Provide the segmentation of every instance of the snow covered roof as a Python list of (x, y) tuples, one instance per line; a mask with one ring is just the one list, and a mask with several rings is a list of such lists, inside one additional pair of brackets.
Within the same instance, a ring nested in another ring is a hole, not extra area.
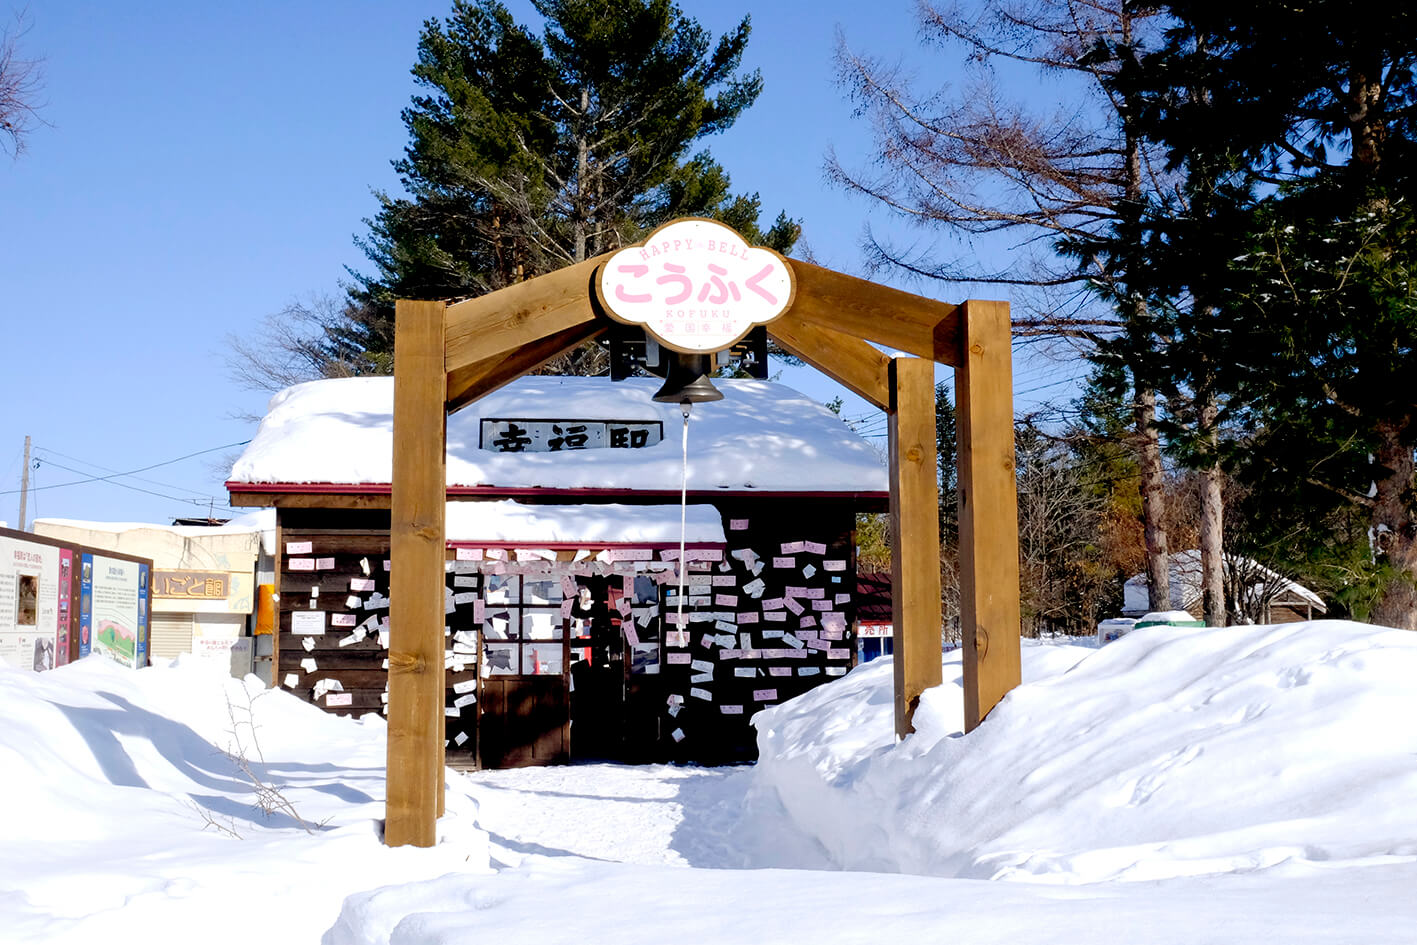
[[(471, 543), (514, 543), (520, 545), (543, 543), (562, 543), (591, 545), (676, 543), (680, 537), (680, 506), (676, 505), (633, 506), (617, 504), (533, 505), (504, 500), (490, 501), (448, 502), (446, 517), (447, 541)], [(692, 543), (724, 543), (726, 539), (720, 515), (714, 507), (706, 505), (689, 505), (685, 515), (685, 541)]]
[[(1226, 555), (1224, 565), (1227, 572), (1237, 564), (1245, 575), (1252, 576), (1254, 583), (1263, 583), (1278, 589), (1273, 602), (1278, 603), (1294, 600), (1313, 606), (1318, 613), (1326, 613), (1326, 606), (1320, 597), (1309, 589), (1244, 556)], [(1192, 549), (1169, 554), (1170, 594), (1172, 607), (1183, 610), (1198, 605), (1201, 597), (1201, 567), (1199, 551)], [(1124, 584), (1123, 614), (1143, 614), (1149, 610), (1147, 577), (1142, 573), (1131, 577)]]
[[(530, 376), (521, 378), (447, 418), (447, 484), (452, 487), (539, 488), (678, 492), (681, 482), (680, 406), (651, 400), (661, 381), (652, 377), (613, 382), (606, 378)], [(879, 454), (831, 411), (785, 385), (753, 380), (715, 379), (724, 400), (695, 406), (689, 422), (689, 487), (690, 491), (886, 493), (887, 471)], [(273, 397), (257, 433), (233, 467), (228, 485), (234, 491), (254, 491), (251, 486), (310, 484), (387, 486), (391, 478), (392, 378), (356, 378), (314, 381), (286, 389)], [(604, 420), (662, 423), (663, 440), (643, 448), (504, 453), (480, 448), (481, 419)]]
[(93, 521), (63, 518), (40, 518), (33, 521), (34, 526), (54, 526), (62, 528), (120, 533), (137, 530), (150, 530), (170, 533), (182, 537), (206, 537), (220, 535), (247, 535), (262, 530), (258, 525), (233, 522), (210, 526), (186, 526), (154, 523)]

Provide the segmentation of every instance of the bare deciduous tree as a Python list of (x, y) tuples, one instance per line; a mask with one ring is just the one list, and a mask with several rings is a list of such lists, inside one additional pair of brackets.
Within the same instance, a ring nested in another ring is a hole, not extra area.
[[(1161, 447), (1156, 425), (1157, 399), (1143, 357), (1158, 341), (1143, 298), (1133, 285), (1142, 263), (1140, 246), (1107, 241), (1114, 233), (1137, 233), (1146, 195), (1175, 190), (1136, 126), (1136, 104), (1119, 98), (1110, 79), (1161, 25), (1156, 10), (1122, 0), (1018, 0), (986, 4), (979, 13), (922, 2), (919, 23), (924, 42), (965, 52), (976, 68), (969, 88), (921, 94), (899, 69), (839, 47), (840, 78), (872, 125), (879, 155), (870, 171), (851, 170), (829, 154), (827, 175), (840, 186), (882, 203), (912, 225), (943, 230), (967, 242), (998, 237), (1008, 238), (1014, 263), (996, 272), (979, 272), (974, 256), (941, 258), (935, 248), (900, 247), (868, 231), (866, 249), (871, 265), (949, 283), (987, 283), (1034, 289), (1025, 299), (1025, 317), (1015, 320), (1015, 333), (1071, 339), (1093, 348), (1105, 338), (1119, 339), (1133, 387), (1150, 594), (1159, 607), (1169, 598)], [(994, 65), (1023, 69), (1065, 86), (1073, 96), (1050, 113), (1018, 104), (1004, 88)]]
[(39, 121), (37, 97), (43, 83), (40, 60), (24, 58), (19, 52), (19, 41), (29, 29), (25, 13), (15, 15), (14, 23), (8, 27), (0, 27), (0, 149), (16, 157), (25, 150), (25, 138)]

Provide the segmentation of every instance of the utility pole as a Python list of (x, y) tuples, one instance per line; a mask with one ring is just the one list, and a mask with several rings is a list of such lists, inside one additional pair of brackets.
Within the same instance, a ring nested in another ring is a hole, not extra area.
[(25, 439), (21, 489), (20, 494), (18, 531), (26, 531), (27, 496), (29, 484), (31, 445), (31, 437), (27, 434)]

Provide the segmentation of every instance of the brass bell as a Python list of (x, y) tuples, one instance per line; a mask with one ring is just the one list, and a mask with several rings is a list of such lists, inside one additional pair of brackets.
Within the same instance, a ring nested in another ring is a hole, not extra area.
[(665, 403), (700, 403), (722, 400), (724, 395), (710, 382), (709, 375), (713, 369), (713, 359), (711, 355), (699, 354), (685, 354), (665, 351), (672, 355), (662, 388), (652, 396), (654, 401)]

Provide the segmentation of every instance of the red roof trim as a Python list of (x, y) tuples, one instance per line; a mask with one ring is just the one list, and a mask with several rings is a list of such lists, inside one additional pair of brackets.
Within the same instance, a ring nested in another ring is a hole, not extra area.
[[(644, 490), (605, 488), (560, 489), (535, 487), (450, 486), (446, 490), (449, 497), (544, 498), (549, 496), (575, 498), (652, 497), (678, 500), (679, 490)], [(263, 483), (227, 481), (224, 487), (231, 493), (272, 493), (350, 495), (389, 495), (391, 486), (385, 483)], [(888, 499), (889, 491), (785, 491), (720, 489), (716, 490), (689, 490), (688, 497), (701, 500), (719, 497), (874, 499)]]

